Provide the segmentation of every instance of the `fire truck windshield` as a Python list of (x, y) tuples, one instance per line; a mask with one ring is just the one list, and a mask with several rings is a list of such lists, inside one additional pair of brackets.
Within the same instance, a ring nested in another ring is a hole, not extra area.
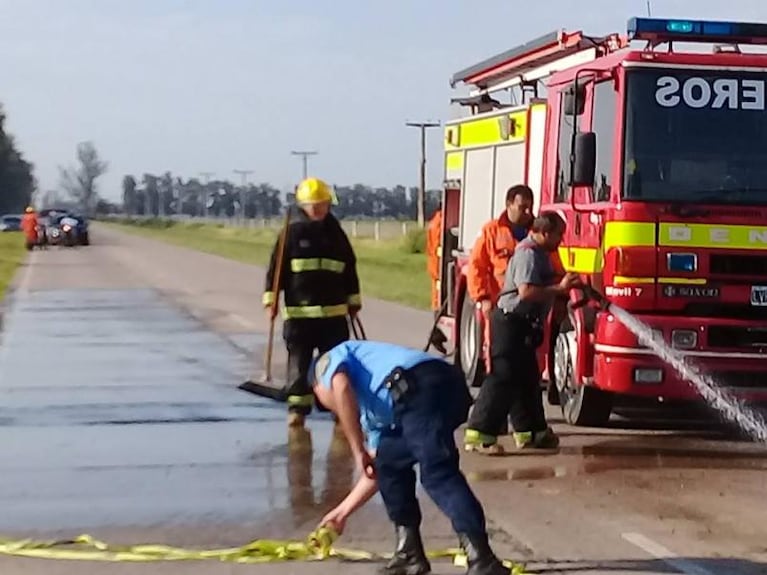
[(627, 75), (626, 93), (624, 149), (624, 180), (623, 199), (628, 200), (697, 202), (745, 204), (767, 204), (767, 121), (765, 79), (764, 73), (737, 71), (697, 69), (630, 70)]

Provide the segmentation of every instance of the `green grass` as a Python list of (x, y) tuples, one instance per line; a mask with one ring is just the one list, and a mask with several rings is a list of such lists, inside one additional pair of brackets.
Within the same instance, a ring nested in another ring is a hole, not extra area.
[(15, 274), (18, 267), (24, 260), (26, 256), (24, 237), (22, 233), (10, 232), (0, 233), (0, 301), (4, 297), (7, 289)]
[[(395, 239), (385, 239), (378, 241), (367, 238), (351, 238), (358, 261), (358, 271), (363, 299), (368, 296), (404, 304), (415, 308), (428, 309), (430, 304), (430, 282), (426, 269), (426, 259), (423, 253), (423, 231), (413, 231), (408, 236)], [(277, 229), (252, 229), (209, 224), (172, 222), (167, 219), (111, 221), (108, 225), (147, 237), (221, 256), (241, 262), (265, 266), (276, 239)]]

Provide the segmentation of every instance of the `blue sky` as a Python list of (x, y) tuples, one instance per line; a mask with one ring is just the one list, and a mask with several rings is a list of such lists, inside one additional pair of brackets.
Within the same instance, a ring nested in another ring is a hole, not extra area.
[[(552, 0), (526, 4), (509, 0), (133, 0), (0, 0), (0, 99), (8, 115), (8, 127), (29, 160), (35, 163), (41, 190), (56, 188), (59, 166), (73, 163), (77, 142), (92, 139), (111, 169), (100, 181), (103, 196), (117, 199), (123, 175), (170, 171), (188, 178), (206, 170), (239, 182), (233, 169), (253, 169), (252, 180), (287, 187), (300, 176), (300, 159), (290, 156), (290, 149), (316, 149), (321, 153), (310, 160), (311, 171), (338, 184), (416, 185), (418, 176), (418, 131), (404, 126), (405, 120), (449, 120), (450, 76), (460, 68), (559, 28), (597, 34), (624, 30), (629, 16), (646, 14), (646, 0)], [(767, 3), (763, 0), (652, 0), (653, 15), (767, 21)], [(441, 184), (441, 133), (430, 131), (428, 180), (431, 187)]]

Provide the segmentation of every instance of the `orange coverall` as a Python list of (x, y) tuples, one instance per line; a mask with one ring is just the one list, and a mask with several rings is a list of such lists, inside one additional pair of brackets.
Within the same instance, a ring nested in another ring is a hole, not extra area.
[[(490, 300), (494, 306), (504, 284), (505, 274), (510, 259), (513, 254), (517, 242), (512, 233), (512, 225), (505, 210), (498, 218), (491, 220), (484, 225), (479, 236), (475, 242), (470, 257), (467, 272), (467, 284), (469, 295), (475, 303), (485, 299)], [(565, 271), (558, 252), (552, 252), (551, 257), (553, 266), (559, 277), (563, 276)]]
[(38, 222), (37, 215), (33, 212), (28, 212), (23, 215), (21, 223), (21, 227), (25, 235), (27, 245), (36, 245), (38, 238), (37, 228)]
[(439, 283), (440, 275), (441, 244), (442, 236), (442, 210), (437, 210), (429, 222), (427, 230), (426, 243), (427, 265), (427, 269), (431, 279), (432, 291), (431, 306), (433, 311), (437, 311), (441, 308), (440, 295), (440, 287)]
[[(505, 210), (498, 218), (491, 220), (484, 225), (473, 247), (470, 257), (467, 272), (467, 287), (469, 295), (474, 302), (488, 300), (495, 305), (504, 284), (506, 270), (510, 259), (514, 252), (517, 242), (512, 233), (512, 225)], [(490, 323), (480, 316), (479, 321), (483, 324), (483, 355), (487, 369), (491, 368), (489, 353), (490, 334), (489, 329)], [(565, 271), (559, 254), (557, 250), (551, 254), (552, 264), (558, 278), (564, 277)]]

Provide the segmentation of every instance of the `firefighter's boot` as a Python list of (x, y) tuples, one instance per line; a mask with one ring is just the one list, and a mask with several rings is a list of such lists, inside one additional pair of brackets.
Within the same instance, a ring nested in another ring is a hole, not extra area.
[(302, 413), (294, 411), (289, 411), (288, 416), (288, 427), (304, 427), (305, 421), (305, 415)]
[(462, 548), (466, 552), (468, 566), (467, 575), (509, 575), (510, 571), (496, 556), (491, 549), (486, 534), (480, 535), (459, 534), (459, 541)]
[(502, 445), (497, 442), (497, 437), (485, 434), (473, 429), (467, 429), (464, 436), (464, 449), (468, 452), (474, 452), (485, 455), (494, 456), (504, 455), (505, 451)]
[(431, 566), (426, 556), (420, 532), (418, 527), (396, 526), (397, 543), (393, 558), (378, 571), (379, 575), (425, 575), (431, 572)]
[(559, 445), (559, 438), (550, 427), (543, 431), (533, 432), (518, 432), (514, 433), (515, 443), (519, 449), (528, 449), (532, 448), (543, 449), (556, 449)]

